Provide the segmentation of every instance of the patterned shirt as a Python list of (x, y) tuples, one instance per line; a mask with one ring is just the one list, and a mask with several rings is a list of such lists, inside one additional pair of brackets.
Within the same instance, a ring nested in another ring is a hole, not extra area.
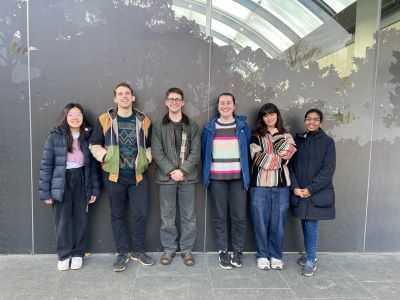
[(220, 123), (217, 119), (215, 130), (215, 135), (213, 139), (212, 160), (210, 174), (212, 180), (225, 180), (240, 179), (241, 177), (240, 153), (238, 140), (236, 134), (236, 122), (226, 124)]
[(122, 117), (117, 114), (118, 130), (119, 147), (120, 155), (120, 161), (119, 159), (120, 167), (120, 173), (124, 174), (135, 175), (135, 162), (138, 150), (137, 148), (136, 131), (136, 117), (134, 112), (130, 117)]

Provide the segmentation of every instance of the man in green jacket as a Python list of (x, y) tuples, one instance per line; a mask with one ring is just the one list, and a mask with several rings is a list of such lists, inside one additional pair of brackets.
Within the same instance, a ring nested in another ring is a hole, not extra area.
[(178, 88), (172, 88), (167, 91), (166, 96), (165, 104), (168, 109), (168, 113), (162, 119), (153, 126), (152, 139), (152, 154), (157, 167), (156, 174), (156, 181), (159, 185), (159, 194), (161, 217), (160, 237), (164, 249), (164, 253), (160, 260), (161, 264), (166, 265), (170, 264), (177, 250), (177, 239), (178, 237), (176, 225), (176, 196), (178, 191), (178, 196), (181, 224), (181, 232), (180, 243), (181, 255), (185, 265), (192, 266), (194, 262), (192, 251), (195, 240), (196, 234), (195, 197), (195, 183), (197, 180), (197, 166), (200, 156), (200, 135), (198, 127), (195, 121), (191, 119), (182, 112), (184, 104), (184, 95), (182, 90)]

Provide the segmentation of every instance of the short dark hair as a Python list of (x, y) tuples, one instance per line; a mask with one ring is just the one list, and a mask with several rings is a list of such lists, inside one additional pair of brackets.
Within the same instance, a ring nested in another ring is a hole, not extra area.
[(321, 123), (323, 120), (323, 114), (321, 110), (314, 108), (310, 109), (306, 112), (304, 119), (305, 120), (310, 113), (315, 113), (319, 115), (320, 121)]
[(184, 99), (184, 95), (183, 91), (179, 88), (175, 87), (171, 87), (173, 88), (168, 89), (165, 96), (167, 99), (168, 97), (171, 93), (175, 93), (179, 94), (182, 98), (183, 99)]
[(217, 97), (217, 105), (219, 102), (220, 97), (225, 96), (230, 96), (232, 98), (234, 105), (235, 103), (235, 97), (232, 93), (226, 92), (225, 92), (221, 94)]
[(117, 84), (115, 88), (114, 89), (114, 98), (116, 95), (116, 89), (120, 87), (124, 87), (128, 88), (131, 92), (132, 96), (133, 94), (133, 90), (131, 86), (127, 83), (126, 82), (122, 82), (122, 83)]

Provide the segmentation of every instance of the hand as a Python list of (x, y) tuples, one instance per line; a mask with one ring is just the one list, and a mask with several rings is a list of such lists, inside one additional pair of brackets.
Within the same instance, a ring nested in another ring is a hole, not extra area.
[(299, 188), (295, 188), (293, 191), (295, 195), (301, 197), (301, 191), (303, 191)]
[(93, 195), (89, 198), (88, 203), (90, 204), (94, 203), (96, 200), (97, 199), (96, 196)]
[(170, 174), (171, 178), (175, 181), (180, 181), (184, 180), (184, 175), (181, 170), (177, 169), (173, 171)]
[(44, 204), (51, 205), (54, 203), (54, 200), (50, 199), (48, 199), (43, 201), (46, 203)]
[(311, 196), (311, 194), (307, 188), (303, 189), (302, 188), (302, 192), (303, 198), (306, 198)]

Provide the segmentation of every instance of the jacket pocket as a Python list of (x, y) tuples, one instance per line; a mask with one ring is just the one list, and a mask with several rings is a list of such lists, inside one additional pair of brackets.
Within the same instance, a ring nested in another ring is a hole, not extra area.
[(292, 193), (291, 193), (290, 197), (289, 201), (290, 199), (290, 205), (293, 206), (298, 206), (296, 207), (300, 206), (300, 203), (301, 199), (297, 196)]
[(328, 189), (324, 189), (316, 193), (311, 195), (311, 202), (314, 207), (322, 208), (331, 207), (334, 203), (335, 198), (334, 191), (334, 190), (330, 188)]

